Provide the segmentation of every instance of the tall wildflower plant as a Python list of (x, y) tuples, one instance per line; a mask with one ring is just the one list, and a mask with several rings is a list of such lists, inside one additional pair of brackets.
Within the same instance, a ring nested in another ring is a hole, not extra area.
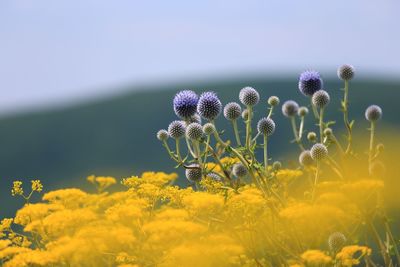
[[(338, 70), (338, 77), (344, 81), (344, 94), (341, 103), (345, 133), (345, 138), (335, 130), (336, 125), (327, 117), (326, 109), (333, 108), (328, 89), (324, 87), (323, 79), (317, 71), (307, 70), (299, 75), (298, 89), (306, 99), (304, 105), (289, 99), (284, 101), (280, 108), (280, 97), (272, 96), (265, 99), (255, 88), (246, 87), (238, 91), (238, 101), (223, 105), (216, 93), (210, 91), (199, 94), (191, 90), (179, 91), (171, 102), (177, 118), (155, 134), (177, 168), (183, 170), (190, 186), (180, 187), (174, 185), (178, 177), (176, 173), (146, 172), (139, 176), (127, 177), (121, 181), (126, 190), (114, 192), (108, 191), (116, 182), (116, 178), (91, 175), (86, 180), (95, 187), (90, 193), (73, 187), (46, 192), (39, 203), (32, 203), (31, 195), (43, 192), (43, 186), (39, 180), (32, 181), (30, 191), (19, 181), (14, 182), (11, 194), (24, 200), (24, 206), (18, 210), (13, 218), (5, 218), (0, 221), (0, 265), (5, 267), (36, 266), (72, 266), (167, 267), (183, 266), (198, 267), (217, 266), (222, 267), (257, 266), (322, 267), (381, 266), (394, 267), (400, 265), (399, 240), (391, 230), (392, 222), (386, 213), (383, 201), (383, 178), (385, 167), (381, 159), (385, 147), (376, 141), (379, 137), (379, 121), (382, 117), (382, 109), (376, 105), (369, 106), (364, 113), (369, 125), (369, 141), (365, 145), (366, 156), (354, 150), (354, 142), (362, 139), (352, 137), (354, 122), (350, 120), (349, 82), (354, 76), (354, 68), (350, 65), (343, 65)], [(277, 161), (269, 149), (279, 127), (286, 127), (293, 135), (292, 143), (298, 153), (298, 166), (286, 166), (287, 160)], [(227, 140), (217, 122), (222, 116), (232, 124), (226, 131), (232, 132), (235, 140)], [(280, 110), (288, 121), (287, 125), (278, 123), (274, 115)]]

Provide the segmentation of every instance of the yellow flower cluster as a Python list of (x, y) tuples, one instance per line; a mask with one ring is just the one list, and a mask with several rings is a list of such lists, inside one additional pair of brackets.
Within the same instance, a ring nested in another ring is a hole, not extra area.
[[(112, 193), (103, 191), (116, 182), (115, 178), (90, 176), (88, 180), (101, 190), (93, 194), (74, 188), (56, 190), (44, 194), (40, 203), (27, 203), (17, 211), (15, 218), (4, 218), (0, 224), (0, 261), (5, 267), (22, 266), (203, 266), (331, 266), (354, 266), (371, 254), (371, 249), (359, 245), (345, 246), (335, 254), (327, 248), (327, 240), (332, 232), (357, 233), (349, 236), (346, 245), (356, 244), (358, 229), (354, 227), (365, 222), (363, 207), (358, 204), (348, 192), (362, 190), (370, 195), (379, 193), (383, 186), (381, 181), (371, 180), (343, 181), (328, 185), (321, 183), (315, 201), (301, 195), (289, 194), (280, 190), (288, 190), (287, 186), (277, 186), (266, 193), (252, 184), (241, 186), (234, 190), (215, 180), (203, 179), (197, 192), (191, 188), (180, 188), (171, 184), (177, 179), (177, 175), (158, 172), (146, 172), (141, 175), (123, 179), (122, 184), (128, 189)], [(308, 183), (302, 172), (297, 170), (279, 170), (277, 174), (277, 183), (287, 183), (294, 180), (303, 180)], [(23, 195), (21, 182), (14, 182), (13, 195)], [(32, 191), (40, 192), (43, 188), (40, 181), (32, 181)], [(222, 164), (233, 164), (228, 159), (224, 159)]]

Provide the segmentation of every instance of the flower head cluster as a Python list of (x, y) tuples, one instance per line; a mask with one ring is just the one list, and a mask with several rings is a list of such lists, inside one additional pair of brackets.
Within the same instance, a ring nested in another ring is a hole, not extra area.
[(196, 112), (197, 109), (198, 97), (196, 93), (190, 90), (184, 90), (176, 94), (173, 100), (173, 107), (175, 112), (177, 116), (183, 119), (188, 119), (194, 116)]

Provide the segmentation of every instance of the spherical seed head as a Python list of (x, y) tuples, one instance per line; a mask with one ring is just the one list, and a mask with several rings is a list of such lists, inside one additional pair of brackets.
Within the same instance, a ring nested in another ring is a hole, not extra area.
[(281, 162), (277, 161), (276, 161), (274, 162), (273, 162), (272, 166), (273, 170), (277, 171), (281, 169), (282, 165)]
[(263, 135), (268, 135), (268, 136), (273, 134), (275, 130), (275, 124), (273, 120), (269, 118), (265, 118), (265, 117), (258, 121), (257, 128), (258, 132)]
[(179, 92), (175, 95), (175, 96), (173, 100), (173, 107), (175, 112), (177, 116), (183, 119), (187, 119), (193, 116), (196, 112), (198, 100), (198, 95), (194, 92), (190, 90), (184, 90)]
[(340, 79), (347, 81), (351, 80), (354, 76), (355, 72), (355, 68), (351, 65), (347, 64), (343, 64), (345, 65), (340, 66), (337, 71), (337, 74)]
[(318, 90), (320, 91), (315, 92), (312, 97), (312, 101), (313, 105), (319, 108), (322, 108), (329, 104), (330, 100), (330, 96), (329, 95), (326, 91), (322, 90)]
[(375, 105), (372, 105), (368, 107), (365, 112), (365, 117), (368, 121), (373, 122), (378, 121), (382, 116), (382, 110), (379, 106)]
[(314, 161), (309, 150), (306, 150), (302, 152), (301, 153), (299, 156), (299, 163), (303, 166), (310, 166), (314, 164)]
[(241, 116), (242, 111), (241, 107), (238, 103), (232, 102), (225, 105), (223, 112), (224, 116), (227, 120), (231, 120), (231, 121), (235, 120)]
[(284, 103), (282, 106), (282, 112), (284, 116), (289, 117), (295, 116), (297, 114), (299, 107), (299, 106), (296, 101), (291, 100), (289, 100), (285, 102)]
[(169, 138), (169, 134), (168, 133), (165, 129), (162, 129), (158, 131), (157, 134), (157, 139), (161, 141), (165, 141)]
[(192, 123), (188, 125), (186, 129), (186, 134), (187, 138), (191, 139), (192, 140), (200, 140), (203, 135), (203, 130), (202, 126), (198, 123)]
[(211, 123), (207, 123), (203, 126), (203, 130), (204, 134), (209, 135), (213, 134), (216, 130), (215, 126)]
[(310, 132), (307, 134), (307, 138), (310, 142), (314, 142), (316, 140), (317, 136), (315, 132)]
[(324, 135), (328, 137), (331, 136), (332, 136), (333, 132), (334, 131), (330, 128), (326, 128), (324, 131)]
[(202, 93), (199, 99), (197, 107), (197, 112), (204, 118), (211, 121), (218, 117), (221, 112), (222, 108), (222, 103), (214, 92), (206, 92)]
[(344, 245), (345, 245), (347, 240), (345, 236), (345, 235), (340, 232), (335, 232), (330, 235), (328, 239), (328, 244), (331, 251), (336, 252), (337, 252), (342, 249)]
[(239, 98), (242, 104), (248, 106), (254, 106), (259, 102), (260, 98), (259, 94), (254, 88), (250, 87), (246, 87), (242, 89), (241, 90), (239, 94)]
[(268, 104), (272, 106), (276, 106), (279, 105), (280, 101), (280, 99), (276, 96), (271, 96), (270, 98), (269, 96), (268, 103)]
[(319, 72), (312, 70), (307, 70), (300, 74), (299, 81), (298, 85), (300, 92), (304, 94), (306, 96), (311, 96), (317, 91), (322, 89), (323, 85), (323, 81), (321, 77), (320, 76)]
[(215, 181), (222, 181), (221, 177), (216, 173), (212, 172), (211, 172), (207, 174), (207, 178), (208, 177), (214, 180)]
[(248, 173), (248, 171), (246, 167), (241, 163), (237, 163), (233, 165), (232, 170), (233, 175), (237, 177), (243, 177), (247, 175)]
[(248, 120), (249, 110), (248, 109), (244, 109), (241, 115), (243, 120), (247, 121)]
[(298, 116), (302, 117), (306, 116), (309, 112), (308, 108), (303, 106), (299, 108), (298, 111)]
[(311, 154), (312, 159), (316, 161), (321, 161), (325, 159), (328, 155), (328, 151), (325, 145), (321, 144), (322, 143), (318, 143), (313, 145), (310, 152)]
[(184, 136), (186, 128), (184, 123), (185, 122), (176, 120), (172, 122), (171, 122), (168, 127), (168, 132), (169, 136), (175, 139), (178, 139)]
[(202, 177), (202, 173), (201, 169), (198, 164), (192, 164), (187, 167), (190, 167), (185, 170), (185, 175), (187, 179), (191, 182), (196, 182), (200, 181)]

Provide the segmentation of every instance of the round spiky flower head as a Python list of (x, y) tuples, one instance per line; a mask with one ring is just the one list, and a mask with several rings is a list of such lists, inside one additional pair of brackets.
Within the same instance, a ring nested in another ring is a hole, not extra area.
[(314, 132), (309, 132), (307, 135), (307, 139), (311, 142), (315, 142), (317, 137), (316, 133)]
[(285, 102), (284, 103), (282, 106), (282, 112), (284, 116), (289, 117), (295, 116), (297, 114), (299, 107), (299, 106), (296, 101), (291, 100), (289, 100)]
[(246, 121), (248, 120), (249, 110), (248, 109), (244, 109), (241, 115), (243, 120)]
[(231, 102), (226, 105), (225, 106), (223, 111), (224, 117), (228, 120), (232, 121), (235, 120), (241, 116), (242, 111), (241, 107), (238, 103), (234, 102)]
[(239, 98), (242, 104), (248, 106), (254, 106), (259, 102), (260, 98), (259, 94), (254, 88), (250, 87), (246, 87), (242, 89), (241, 90), (239, 94)]
[(186, 129), (186, 134), (187, 138), (191, 139), (192, 140), (200, 140), (203, 135), (203, 130), (202, 126), (198, 123), (192, 123), (188, 125)]
[(187, 167), (189, 168), (186, 168), (185, 173), (186, 178), (191, 182), (196, 182), (200, 181), (202, 177), (202, 173), (201, 169), (198, 164), (192, 164)]
[(332, 136), (333, 132), (334, 131), (330, 128), (328, 128), (324, 129), (324, 132), (323, 132), (325, 136), (329, 137)]
[(271, 135), (274, 133), (275, 129), (275, 124), (273, 120), (269, 118), (265, 118), (265, 117), (261, 119), (260, 119), (257, 124), (257, 129), (260, 134), (265, 135)]
[(193, 116), (196, 112), (198, 100), (198, 95), (194, 92), (190, 90), (184, 90), (179, 92), (175, 95), (175, 96), (173, 100), (173, 107), (175, 112), (177, 116), (183, 119), (187, 119)]
[(197, 114), (195, 114), (188, 119), (187, 124), (193, 123), (197, 123), (201, 124), (202, 120), (201, 121), (201, 117), (200, 115), (196, 113)]
[(375, 105), (372, 105), (368, 107), (365, 112), (365, 117), (368, 121), (373, 122), (378, 121), (382, 116), (382, 110), (379, 106)]
[(275, 161), (274, 163), (273, 161), (272, 168), (275, 172), (276, 171), (280, 170), (282, 167), (282, 163), (279, 161)]
[(279, 105), (280, 101), (280, 99), (276, 96), (271, 96), (270, 98), (269, 96), (268, 103), (270, 106), (275, 106)]
[(232, 170), (233, 175), (240, 178), (241, 177), (243, 177), (247, 175), (248, 173), (248, 171), (246, 167), (241, 163), (237, 163), (233, 165)]
[(299, 108), (298, 111), (298, 116), (302, 117), (306, 116), (309, 112), (308, 108), (304, 106), (303, 106)]
[(312, 101), (313, 105), (319, 108), (322, 108), (329, 104), (330, 100), (330, 96), (329, 95), (326, 91), (322, 90), (318, 90), (320, 91), (315, 92), (312, 97)]
[(355, 70), (353, 66), (348, 64), (343, 64), (345, 65), (340, 66), (337, 71), (337, 74), (340, 79), (347, 81), (351, 80), (354, 76), (355, 72)]
[(157, 139), (161, 141), (165, 141), (169, 138), (169, 134), (168, 133), (165, 129), (162, 129), (158, 131), (157, 134)]
[(208, 177), (214, 180), (215, 181), (219, 181), (219, 182), (223, 180), (221, 178), (217, 173), (211, 172), (207, 174), (207, 178)]
[(168, 127), (168, 132), (169, 136), (175, 139), (178, 139), (184, 136), (185, 134), (185, 125), (183, 121), (180, 121), (176, 120), (172, 122), (171, 122)]
[(323, 86), (323, 82), (320, 76), (319, 72), (312, 70), (308, 70), (301, 73), (301, 74), (299, 78), (299, 84), (298, 84), (300, 92), (304, 94), (306, 96), (312, 96), (316, 91), (321, 90)]
[(347, 240), (344, 234), (340, 232), (335, 232), (330, 235), (328, 239), (328, 244), (331, 251), (336, 252), (337, 252), (342, 249), (344, 245), (345, 245)]
[(306, 150), (302, 152), (301, 153), (299, 156), (299, 163), (303, 166), (309, 166), (313, 165), (314, 161), (309, 150)]
[(203, 130), (204, 134), (209, 135), (213, 134), (216, 130), (215, 126), (211, 123), (207, 123), (203, 126)]
[(203, 93), (202, 93), (199, 99), (197, 107), (197, 112), (204, 118), (211, 121), (218, 117), (222, 109), (222, 103), (214, 92), (205, 92)]
[(311, 154), (312, 159), (316, 161), (321, 161), (325, 159), (328, 155), (328, 151), (325, 145), (321, 144), (322, 143), (318, 143), (313, 145), (310, 152)]

